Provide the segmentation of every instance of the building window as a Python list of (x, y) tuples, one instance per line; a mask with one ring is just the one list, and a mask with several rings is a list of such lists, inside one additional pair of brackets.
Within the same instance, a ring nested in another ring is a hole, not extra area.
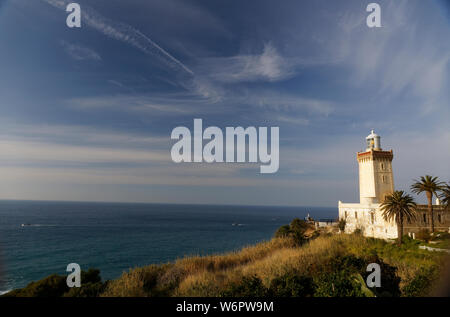
[(427, 222), (426, 218), (426, 214), (423, 214), (423, 222), (426, 223)]
[(375, 220), (374, 213), (371, 213), (371, 223), (374, 224)]
[(347, 211), (345, 211), (345, 219), (347, 219), (348, 213), (347, 215)]
[(356, 211), (355, 214), (355, 219), (358, 219), (358, 215)]
[(384, 163), (381, 163), (381, 169), (384, 170), (385, 170), (385, 166)]
[(386, 183), (386, 178), (384, 174), (382, 177), (382, 182), (385, 183)]
[(442, 221), (441, 214), (438, 214), (438, 222), (441, 223), (442, 223)]

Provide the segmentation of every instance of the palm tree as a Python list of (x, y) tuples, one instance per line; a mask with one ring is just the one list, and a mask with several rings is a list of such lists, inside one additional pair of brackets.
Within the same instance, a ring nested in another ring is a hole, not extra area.
[(398, 244), (401, 245), (402, 243), (403, 229), (404, 220), (409, 221), (415, 219), (416, 204), (411, 196), (407, 194), (403, 191), (396, 191), (392, 194), (387, 196), (384, 201), (381, 205), (381, 209), (383, 212), (383, 217), (386, 221), (390, 221), (394, 220), (397, 224), (398, 240)]
[(433, 205), (432, 200), (434, 194), (437, 198), (438, 196), (437, 192), (442, 190), (444, 183), (439, 181), (437, 177), (429, 176), (431, 175), (421, 176), (420, 180), (413, 180), (416, 182), (411, 185), (412, 192), (418, 195), (425, 192), (428, 200), (428, 213), (430, 214), (431, 222), (431, 232), (434, 233), (434, 222)]
[(445, 184), (441, 190), (441, 201), (448, 209), (450, 206), (450, 186), (449, 184)]

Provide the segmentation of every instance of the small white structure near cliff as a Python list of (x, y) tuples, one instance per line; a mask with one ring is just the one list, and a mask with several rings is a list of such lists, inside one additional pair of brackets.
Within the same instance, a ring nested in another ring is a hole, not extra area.
[[(362, 231), (365, 236), (370, 237), (386, 239), (393, 239), (397, 238), (397, 226), (394, 221), (388, 222), (384, 220), (380, 206), (387, 195), (394, 193), (394, 183), (392, 165), (393, 155), (393, 151), (383, 151), (381, 147), (381, 142), (380, 137), (372, 130), (371, 134), (366, 137), (366, 151), (357, 153), (357, 159), (359, 167), (359, 181), (360, 203), (344, 203), (339, 200), (339, 219), (346, 219), (345, 233), (351, 233), (358, 229)], [(418, 205), (416, 210), (417, 214), (416, 220), (404, 224), (404, 233), (411, 235), (429, 227), (430, 216), (425, 205)], [(436, 231), (450, 231), (450, 211), (437, 202), (434, 206), (434, 214)]]

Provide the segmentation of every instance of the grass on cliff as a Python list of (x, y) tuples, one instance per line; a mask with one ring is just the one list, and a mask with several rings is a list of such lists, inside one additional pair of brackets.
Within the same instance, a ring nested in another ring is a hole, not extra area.
[[(365, 279), (365, 269), (368, 262), (382, 262), (385, 275), (389, 275), (390, 281), (386, 280), (384, 284), (392, 284), (391, 289), (386, 289), (385, 296), (423, 296), (429, 293), (444, 262), (444, 254), (418, 249), (418, 242), (407, 238), (405, 244), (400, 246), (381, 240), (366, 238), (360, 235), (342, 235), (323, 235), (308, 241), (300, 246), (292, 236), (278, 237), (266, 242), (245, 248), (240, 251), (221, 255), (182, 258), (172, 263), (132, 269), (117, 279), (109, 282), (102, 296), (264, 296), (358, 296), (376, 295), (366, 289), (361, 280)], [(384, 295), (378, 291), (377, 296)]]

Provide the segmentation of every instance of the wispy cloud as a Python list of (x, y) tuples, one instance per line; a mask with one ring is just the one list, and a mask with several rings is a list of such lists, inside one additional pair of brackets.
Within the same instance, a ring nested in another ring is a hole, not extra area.
[(132, 91), (134, 90), (126, 86), (122, 83), (121, 82), (116, 80), (111, 79), (107, 81), (109, 83), (115, 86), (123, 89), (128, 91)]
[[(431, 12), (423, 12), (423, 8), (419, 2), (402, 1), (391, 1), (383, 3), (383, 27), (378, 29), (368, 29), (359, 15), (343, 15), (339, 24), (341, 33), (332, 44), (342, 55), (343, 64), (350, 67), (351, 75), (348, 80), (355, 86), (371, 85), (376, 94), (385, 98), (394, 98), (402, 94), (409, 94), (419, 98), (419, 102), (423, 105), (436, 102), (449, 79), (450, 53), (450, 42), (441, 39), (448, 38), (448, 28), (443, 26), (444, 20), (439, 16), (435, 16), (435, 20), (426, 20), (425, 24), (423, 18), (429, 16)], [(437, 6), (437, 2), (432, 2), (430, 9)]]
[(81, 110), (96, 110), (107, 109), (122, 112), (147, 113), (154, 115), (183, 115), (201, 113), (205, 114), (213, 112), (215, 108), (211, 108), (207, 99), (202, 99), (185, 93), (175, 94), (150, 95), (134, 94), (122, 95), (75, 98), (70, 99), (65, 102), (70, 108)]
[(300, 117), (279, 115), (276, 118), (279, 122), (297, 125), (307, 125), (309, 124), (309, 120), (305, 118)]
[(112, 110), (125, 113), (146, 114), (156, 117), (163, 116), (189, 116), (198, 115), (205, 116), (227, 114), (233, 109), (237, 111), (257, 111), (258, 114), (280, 122), (301, 125), (307, 125), (316, 118), (329, 116), (337, 106), (335, 102), (320, 99), (306, 98), (297, 95), (265, 90), (256, 90), (246, 91), (229, 89), (224, 91), (219, 95), (208, 95), (207, 91), (203, 97), (189, 92), (144, 95), (140, 94), (130, 94), (72, 98), (64, 101), (69, 108), (85, 111)]
[(74, 59), (79, 61), (84, 60), (89, 60), (100, 61), (101, 57), (98, 53), (91, 49), (78, 44), (73, 44), (67, 42), (67, 41), (62, 40), (60, 43), (68, 55)]
[[(82, 12), (83, 22), (94, 29), (113, 39), (121, 41), (130, 45), (138, 49), (146, 54), (157, 58), (169, 67), (175, 70), (181, 70), (193, 76), (193, 71), (147, 36), (133, 27), (124, 23), (117, 22), (107, 18), (98, 13), (89, 6), (83, 5), (82, 8)], [(59, 9), (65, 10), (70, 1), (66, 0), (41, 0)]]
[(203, 59), (200, 67), (203, 73), (207, 73), (213, 79), (220, 82), (233, 83), (255, 81), (266, 81), (273, 82), (288, 78), (292, 75), (289, 63), (286, 59), (281, 56), (277, 50), (271, 43), (265, 44), (262, 54), (255, 55), (240, 55), (228, 57), (220, 57)]
[(255, 107), (264, 108), (269, 110), (278, 111), (294, 112), (303, 111), (310, 115), (315, 114), (323, 115), (327, 116), (333, 112), (335, 106), (335, 102), (319, 99), (307, 98), (293, 94), (283, 93), (278, 91), (266, 90), (258, 90), (248, 94), (235, 95), (236, 102), (246, 104)]
[(0, 125), (0, 141), (9, 142), (30, 142), (34, 144), (41, 143), (49, 143), (65, 145), (72, 143), (78, 146), (91, 146), (96, 147), (101, 146), (121, 148), (147, 148), (160, 149), (166, 147), (171, 138), (168, 136), (153, 135), (124, 132), (119, 130), (101, 129), (97, 127), (77, 125), (73, 125), (23, 124), (6, 120), (1, 120)]
[(166, 161), (170, 160), (170, 154), (162, 151), (140, 150), (133, 150), (114, 147), (95, 147), (68, 145), (64, 145), (52, 143), (38, 142), (14, 141), (0, 141), (0, 144), (4, 152), (1, 159), (17, 162), (24, 161), (28, 161), (31, 157), (34, 163), (41, 162), (55, 162), (59, 161), (63, 162), (90, 163), (133, 162), (134, 163), (145, 162)]

